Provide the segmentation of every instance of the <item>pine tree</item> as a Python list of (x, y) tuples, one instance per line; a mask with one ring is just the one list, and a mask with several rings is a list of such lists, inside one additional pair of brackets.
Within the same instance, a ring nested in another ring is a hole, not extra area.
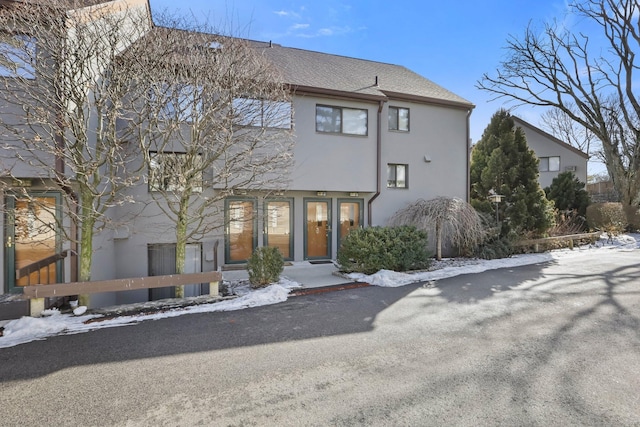
[(502, 222), (501, 235), (528, 233), (541, 236), (552, 225), (553, 219), (552, 205), (548, 201), (538, 182), (538, 160), (533, 151), (528, 148), (525, 136), (521, 128), (516, 128), (510, 113), (500, 109), (492, 118), (481, 139), (475, 146), (472, 153), (471, 168), (471, 201), (473, 206), (480, 211), (488, 213), (495, 213), (495, 207), (487, 198), (492, 194), (498, 194), (503, 196), (502, 202), (498, 204), (499, 216)]
[(571, 210), (576, 210), (580, 216), (585, 216), (587, 207), (590, 202), (589, 193), (584, 189), (585, 184), (580, 181), (570, 170), (559, 174), (556, 178), (554, 178), (550, 187), (545, 188), (545, 192), (548, 199), (554, 201), (556, 208), (562, 211)]

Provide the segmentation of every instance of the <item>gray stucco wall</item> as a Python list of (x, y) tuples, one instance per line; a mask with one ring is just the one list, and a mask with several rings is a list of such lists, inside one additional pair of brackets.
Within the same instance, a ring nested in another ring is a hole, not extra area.
[(516, 125), (521, 127), (525, 134), (528, 146), (533, 150), (538, 158), (560, 156), (560, 166), (559, 171), (550, 171), (540, 172), (539, 181), (542, 188), (550, 186), (553, 180), (560, 173), (564, 172), (570, 168), (575, 167), (574, 175), (582, 182), (586, 184), (587, 180), (587, 158), (573, 150), (568, 145), (557, 142), (536, 128), (520, 121), (516, 121)]

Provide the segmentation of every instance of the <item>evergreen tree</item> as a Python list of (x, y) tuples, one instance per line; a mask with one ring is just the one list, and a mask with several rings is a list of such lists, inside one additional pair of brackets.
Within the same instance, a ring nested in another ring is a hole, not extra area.
[(554, 201), (556, 208), (563, 211), (570, 210), (576, 210), (580, 216), (586, 216), (586, 209), (590, 202), (589, 193), (584, 189), (585, 184), (580, 181), (570, 170), (559, 174), (556, 178), (554, 178), (550, 187), (545, 188), (545, 192), (548, 199)]
[(553, 223), (552, 205), (548, 201), (538, 182), (538, 160), (533, 151), (528, 148), (525, 136), (521, 128), (516, 128), (509, 112), (500, 109), (492, 118), (481, 139), (475, 146), (472, 153), (471, 168), (471, 201), (473, 206), (480, 211), (488, 213), (495, 213), (495, 207), (487, 198), (492, 194), (504, 195), (502, 202), (498, 204), (499, 216), (502, 222), (501, 235), (507, 235), (515, 233), (531, 232), (541, 236)]

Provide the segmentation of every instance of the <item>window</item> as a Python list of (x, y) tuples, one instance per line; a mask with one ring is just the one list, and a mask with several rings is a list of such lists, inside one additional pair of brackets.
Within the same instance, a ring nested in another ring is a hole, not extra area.
[(292, 124), (292, 107), (290, 102), (265, 100), (246, 98), (237, 98), (233, 100), (233, 108), (236, 119), (236, 123), (243, 126), (248, 126), (272, 128), (283, 129), (290, 129)]
[(0, 76), (5, 77), (21, 77), (29, 79), (35, 79), (36, 40), (33, 36), (4, 32), (0, 34)]
[(408, 170), (408, 165), (404, 164), (388, 164), (387, 171), (387, 188), (408, 188), (407, 184)]
[(409, 108), (393, 107), (390, 106), (388, 109), (389, 130), (409, 132)]
[(555, 156), (553, 157), (539, 157), (539, 172), (554, 172), (560, 170), (560, 156)]
[(150, 152), (149, 191), (159, 191), (176, 192), (183, 191), (189, 184), (192, 188), (193, 192), (201, 192), (203, 184), (202, 179), (202, 172), (203, 166), (201, 156), (190, 155), (185, 153), (181, 153), (165, 152), (161, 153), (155, 152)]
[(317, 105), (316, 108), (316, 132), (337, 133), (356, 135), (367, 135), (368, 117), (368, 110), (364, 109), (358, 109)]
[(153, 86), (150, 94), (152, 102), (160, 110), (159, 114), (160, 120), (178, 120), (186, 122), (192, 122), (202, 114), (203, 108), (203, 103), (202, 88), (187, 84), (181, 84), (169, 85), (165, 83)]

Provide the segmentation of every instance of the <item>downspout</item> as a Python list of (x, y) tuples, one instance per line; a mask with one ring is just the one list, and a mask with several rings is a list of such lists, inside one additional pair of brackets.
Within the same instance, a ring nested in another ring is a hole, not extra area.
[(375, 199), (380, 195), (381, 191), (381, 155), (382, 147), (381, 149), (382, 141), (382, 114), (383, 106), (385, 101), (380, 99), (378, 108), (377, 119), (377, 125), (376, 146), (377, 150), (376, 155), (376, 193), (369, 200), (367, 206), (368, 226), (372, 226), (372, 204)]
[(470, 185), (471, 185), (470, 178), (470, 165), (472, 145), (471, 146), (470, 127), (470, 116), (473, 110), (470, 108), (467, 113), (466, 120), (466, 135), (467, 155), (466, 161), (467, 161), (466, 165), (467, 169), (466, 173), (467, 177), (466, 194), (466, 202), (470, 204), (470, 190), (471, 192)]

